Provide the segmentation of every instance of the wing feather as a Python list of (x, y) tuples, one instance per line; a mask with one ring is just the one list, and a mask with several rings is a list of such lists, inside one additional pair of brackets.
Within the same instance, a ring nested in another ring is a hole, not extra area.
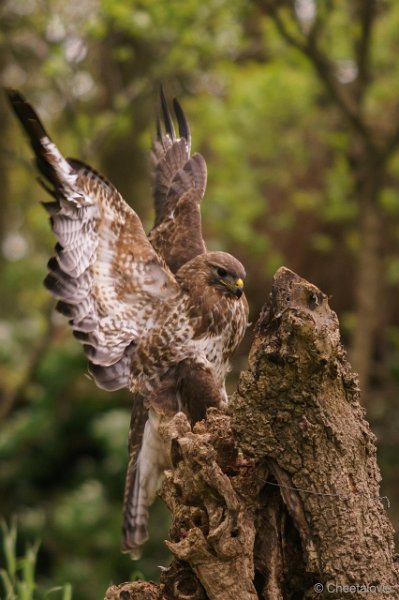
[(191, 134), (189, 125), (185, 114), (180, 104), (176, 98), (174, 98), (173, 103), (174, 111), (177, 119), (179, 130), (179, 135), (181, 138), (185, 138), (189, 146), (191, 145)]
[(98, 385), (108, 390), (128, 386), (130, 359), (137, 338), (145, 336), (148, 332), (149, 317), (155, 313), (160, 302), (181, 292), (173, 276), (149, 242), (138, 216), (124, 200), (111, 183), (87, 165), (74, 159), (65, 159), (51, 140), (34, 110), (17, 91), (8, 91), (8, 97), (30, 140), (40, 172), (52, 187), (44, 186), (56, 200), (44, 205), (49, 214), (52, 228), (57, 238), (56, 255), (48, 263), (49, 273), (44, 283), (58, 300), (57, 309), (68, 317), (76, 338), (80, 340), (91, 363), (90, 370)]
[(173, 104), (180, 136), (176, 137), (172, 119), (162, 89), (161, 91), (161, 107), (165, 131), (163, 133), (159, 118), (157, 124), (157, 138), (154, 142), (152, 154), (152, 172), (155, 213), (155, 224), (149, 236), (152, 245), (165, 260), (172, 272), (176, 272), (184, 264), (199, 254), (206, 252), (206, 247), (202, 237), (200, 206), (206, 187), (207, 171), (205, 160), (200, 154), (191, 155), (191, 136), (188, 122), (178, 101), (174, 99)]

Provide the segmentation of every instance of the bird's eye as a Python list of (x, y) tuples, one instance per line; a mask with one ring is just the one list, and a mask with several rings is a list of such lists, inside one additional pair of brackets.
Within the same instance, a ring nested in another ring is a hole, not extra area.
[(218, 268), (217, 271), (218, 276), (222, 277), (226, 277), (227, 273), (227, 271), (226, 270), (222, 268)]

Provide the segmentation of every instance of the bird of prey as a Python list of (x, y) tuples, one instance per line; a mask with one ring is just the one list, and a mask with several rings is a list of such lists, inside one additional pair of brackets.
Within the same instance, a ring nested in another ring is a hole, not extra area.
[(122, 534), (122, 550), (138, 559), (141, 546), (147, 538), (148, 509), (155, 497), (161, 476), (170, 465), (170, 450), (159, 434), (158, 426), (162, 418), (184, 411), (192, 423), (205, 418), (208, 406), (223, 407), (226, 402), (225, 379), (231, 356), (243, 337), (247, 326), (248, 306), (243, 291), (245, 272), (241, 263), (229, 254), (217, 251), (208, 252), (202, 237), (200, 205), (206, 187), (207, 171), (204, 158), (198, 152), (192, 155), (190, 130), (184, 112), (176, 99), (172, 102), (179, 131), (176, 135), (171, 114), (161, 90), (161, 113), (157, 121), (157, 133), (152, 152), (152, 171), (155, 224), (147, 237), (138, 216), (109, 181), (89, 166), (78, 160), (64, 157), (48, 135), (35, 111), (18, 91), (8, 90), (8, 98), (30, 141), (41, 176), (40, 181), (53, 199), (44, 204), (57, 240), (54, 257), (49, 260), (45, 285), (58, 300), (57, 310), (68, 317), (73, 333), (82, 344), (89, 363), (89, 371), (99, 387), (108, 390), (127, 388), (133, 393), (133, 405), (129, 436), (129, 463), (125, 486)]

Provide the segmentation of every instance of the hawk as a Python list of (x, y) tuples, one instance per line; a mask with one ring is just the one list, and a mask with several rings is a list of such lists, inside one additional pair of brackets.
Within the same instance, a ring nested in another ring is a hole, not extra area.
[(173, 106), (178, 128), (178, 135), (164, 95), (161, 89), (161, 115), (157, 121), (157, 134), (152, 151), (152, 172), (155, 224), (147, 237), (138, 216), (109, 181), (89, 166), (78, 160), (64, 157), (48, 135), (35, 111), (18, 91), (8, 90), (8, 98), (30, 141), (41, 176), (39, 180), (53, 199), (44, 204), (57, 240), (54, 257), (49, 260), (45, 285), (58, 300), (57, 310), (67, 316), (75, 337), (81, 342), (88, 360), (89, 372), (99, 387), (108, 390), (129, 389), (134, 396), (129, 436), (129, 463), (125, 485), (122, 536), (122, 550), (138, 559), (141, 546), (147, 538), (148, 508), (154, 500), (162, 473), (170, 464), (170, 449), (158, 433), (160, 420), (184, 410), (192, 423), (204, 418), (209, 406), (223, 407), (226, 402), (225, 379), (231, 356), (243, 337), (247, 326), (248, 306), (243, 291), (245, 272), (241, 263), (226, 252), (208, 252), (202, 237), (200, 206), (206, 187), (207, 171), (204, 158), (198, 153), (191, 154), (191, 137), (188, 122), (178, 101), (174, 99)]

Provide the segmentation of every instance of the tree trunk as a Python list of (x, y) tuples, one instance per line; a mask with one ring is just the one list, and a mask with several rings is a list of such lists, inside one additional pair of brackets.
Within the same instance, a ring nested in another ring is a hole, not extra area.
[(209, 409), (207, 421), (198, 423), (192, 432), (182, 412), (164, 426), (164, 435), (172, 440), (173, 469), (167, 472), (161, 494), (174, 516), (168, 546), (174, 557), (173, 564), (162, 572), (160, 586), (146, 582), (125, 583), (107, 590), (106, 600), (256, 600), (294, 600), (316, 598), (397, 598), (399, 579), (398, 565), (395, 561), (392, 529), (379, 493), (380, 474), (377, 466), (375, 441), (360, 406), (357, 379), (352, 371), (340, 342), (337, 318), (322, 291), (283, 267), (276, 274), (271, 296), (259, 319), (247, 369), (241, 376), (238, 388), (230, 403), (231, 415), (224, 415), (214, 409)]
[(369, 401), (369, 387), (376, 333), (378, 329), (381, 299), (381, 238), (382, 234), (380, 209), (377, 203), (377, 196), (369, 199), (368, 198), (359, 203), (361, 212), (360, 225), (360, 246), (357, 266), (356, 297), (356, 328), (354, 333), (350, 357), (354, 368), (358, 374), (362, 390), (363, 402), (366, 406)]

